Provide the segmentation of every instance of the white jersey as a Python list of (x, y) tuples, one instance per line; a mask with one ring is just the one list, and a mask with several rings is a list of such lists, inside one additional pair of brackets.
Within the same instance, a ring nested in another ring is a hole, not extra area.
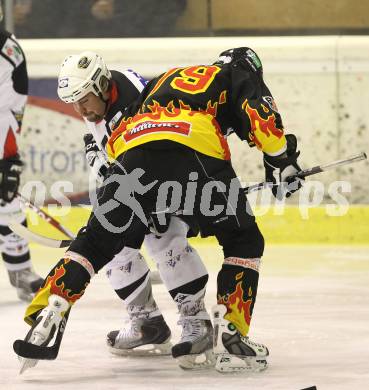
[(0, 159), (11, 157), (18, 153), (16, 138), (20, 132), (22, 120), (28, 92), (28, 78), (25, 58), (24, 54), (15, 37), (6, 31), (0, 29)]

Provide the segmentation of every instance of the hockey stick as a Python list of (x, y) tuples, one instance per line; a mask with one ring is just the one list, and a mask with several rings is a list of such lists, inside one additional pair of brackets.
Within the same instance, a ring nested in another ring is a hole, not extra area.
[[(11, 227), (16, 233), (25, 238), (38, 243), (42, 245), (56, 248), (60, 248), (67, 247), (71, 244), (72, 240), (59, 240), (46, 237), (37, 234), (32, 232), (21, 224), (12, 223)], [(294, 176), (302, 178), (313, 175), (319, 173), (341, 166), (367, 159), (367, 156), (364, 152), (359, 154), (352, 157), (340, 160), (335, 161), (324, 165), (320, 165), (301, 171)], [(243, 188), (244, 193), (247, 194), (267, 188), (273, 187), (273, 183), (262, 182), (248, 187)]]
[[(345, 159), (339, 160), (323, 165), (314, 166), (314, 167), (303, 170), (292, 176), (287, 179), (299, 178), (303, 178), (323, 172), (341, 166), (361, 161), (367, 159), (367, 154), (363, 152), (359, 154)], [(268, 182), (262, 182), (260, 183), (243, 188), (244, 193), (247, 194), (267, 188), (271, 187), (279, 184), (275, 184)]]
[(50, 238), (36, 233), (30, 230), (23, 225), (15, 221), (11, 221), (8, 226), (13, 232), (29, 241), (37, 243), (44, 246), (55, 248), (61, 248), (68, 247), (72, 241), (71, 239), (65, 240), (59, 240)]
[(17, 198), (27, 207), (33, 211), (41, 218), (51, 225), (56, 229), (61, 232), (69, 238), (74, 240), (75, 236), (70, 230), (66, 228), (62, 225), (54, 218), (33, 203), (25, 197), (19, 193), (17, 193)]
[(13, 344), (13, 349), (16, 354), (21, 357), (26, 359), (43, 360), (55, 360), (58, 354), (68, 319), (70, 311), (70, 307), (66, 312), (62, 320), (59, 325), (53, 346), (40, 346), (32, 344), (24, 340), (15, 340)]
[[(22, 237), (28, 240), (42, 245), (47, 247), (56, 248), (62, 248), (69, 247), (72, 241), (73, 240), (58, 240), (43, 236), (33, 232), (18, 222), (13, 221), (9, 223), (10, 229), (17, 234)], [(152, 284), (161, 284), (162, 282), (160, 275), (157, 271), (151, 271), (150, 275), (150, 279)]]

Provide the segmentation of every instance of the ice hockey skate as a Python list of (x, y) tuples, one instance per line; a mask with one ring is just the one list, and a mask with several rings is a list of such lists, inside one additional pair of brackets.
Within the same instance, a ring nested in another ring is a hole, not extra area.
[(199, 312), (195, 315), (191, 316), (181, 316), (178, 324), (183, 326), (180, 340), (172, 349), (172, 356), (178, 361), (179, 365), (182, 369), (201, 369), (213, 366), (215, 362), (213, 351), (213, 328), (208, 314), (205, 310)]
[(143, 356), (152, 355), (169, 355), (171, 350), (172, 345), (170, 341), (171, 336), (171, 332), (162, 315), (159, 315), (151, 318), (144, 313), (133, 315), (131, 311), (130, 317), (126, 319), (123, 327), (119, 330), (115, 330), (108, 333), (107, 338), (107, 343), (111, 353), (119, 355)]
[[(18, 355), (21, 363), (20, 374), (21, 374), (26, 370), (35, 366), (40, 359), (55, 359), (56, 357), (46, 354), (42, 356), (43, 351), (50, 353), (50, 352), (54, 352), (58, 353), (62, 335), (64, 331), (66, 321), (62, 321), (66, 312), (69, 310), (69, 304), (65, 299), (56, 295), (51, 295), (48, 299), (48, 306), (43, 309), (37, 317), (36, 321), (27, 335), (24, 341), (18, 340), (14, 343), (14, 350)], [(32, 348), (32, 346), (45, 347), (43, 348)], [(49, 344), (54, 347), (48, 347)], [(54, 336), (56, 337), (53, 343)], [(33, 356), (36, 358), (31, 358)]]
[(228, 309), (223, 305), (217, 305), (213, 307), (214, 329), (214, 353), (216, 357), (215, 367), (217, 371), (224, 373), (231, 372), (235, 372), (252, 371), (256, 372), (261, 371), (267, 368), (267, 359), (269, 352), (266, 346), (251, 341), (248, 337), (244, 337), (239, 333), (234, 325), (223, 317)]
[(16, 288), (17, 295), (20, 300), (28, 302), (31, 301), (34, 295), (38, 290), (43, 283), (43, 279), (38, 275), (30, 268), (26, 268), (12, 271), (8, 270), (9, 279), (12, 286)]

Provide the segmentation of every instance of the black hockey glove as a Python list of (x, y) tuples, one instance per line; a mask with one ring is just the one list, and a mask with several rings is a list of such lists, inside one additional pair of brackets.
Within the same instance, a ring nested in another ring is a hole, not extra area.
[(290, 197), (292, 193), (298, 191), (302, 186), (303, 179), (299, 178), (288, 178), (302, 170), (296, 161), (301, 153), (296, 151), (297, 147), (297, 138), (292, 134), (286, 135), (287, 143), (287, 149), (283, 157), (276, 156), (275, 157), (264, 154), (264, 164), (266, 177), (266, 181), (273, 184), (272, 188), (272, 192), (275, 197), (280, 200), (286, 197)]
[(0, 175), (1, 173), (0, 182), (0, 199), (6, 203), (10, 203), (16, 196), (18, 191), (20, 180), (20, 175), (22, 171), (23, 164), (18, 155), (9, 158), (0, 160)]
[(103, 182), (109, 168), (109, 164), (104, 154), (100, 149), (97, 144), (92, 134), (89, 133), (84, 135), (85, 151), (86, 158), (89, 165), (99, 182)]

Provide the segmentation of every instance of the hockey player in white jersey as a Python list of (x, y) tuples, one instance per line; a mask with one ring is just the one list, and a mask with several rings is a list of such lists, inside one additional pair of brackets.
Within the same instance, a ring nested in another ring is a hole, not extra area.
[[(20, 133), (23, 115), (28, 93), (28, 79), (25, 56), (14, 35), (1, 29), (0, 34), (0, 249), (5, 266), (8, 272), (10, 283), (16, 290), (18, 296), (21, 300), (30, 301), (42, 283), (42, 279), (33, 271), (28, 244), (26, 240), (11, 231), (8, 225), (11, 219), (26, 225), (26, 219), (24, 214), (21, 210), (19, 201), (16, 197), (23, 165), (18, 152), (17, 139)], [(2, 18), (2, 11), (0, 3), (0, 21)]]
[[(181, 339), (172, 349), (172, 354), (183, 368), (197, 368), (212, 364), (212, 326), (204, 305), (204, 297), (208, 274), (197, 252), (187, 241), (188, 225), (177, 217), (170, 217), (168, 221), (167, 230), (147, 234), (144, 243), (149, 254), (155, 261), (163, 281), (178, 307), (180, 315), (179, 323), (183, 328)], [(147, 82), (135, 72), (128, 70), (121, 72), (109, 70), (100, 56), (90, 51), (66, 57), (61, 66), (58, 83), (58, 95), (64, 102), (73, 104), (74, 108), (84, 119), (90, 133), (84, 136), (86, 156), (90, 166), (98, 178), (103, 181), (109, 167), (105, 151), (107, 141), (125, 108), (137, 98)], [(120, 330), (111, 331), (106, 337), (113, 353), (122, 354), (161, 354), (171, 351), (169, 341), (171, 333), (153, 297), (149, 269), (145, 260), (133, 243), (132, 248), (125, 246), (105, 268), (112, 287), (128, 308), (129, 319)], [(196, 359), (200, 354), (205, 356), (201, 363), (196, 363)], [(145, 344), (145, 349), (139, 350)], [(150, 343), (151, 349), (147, 348)]]

